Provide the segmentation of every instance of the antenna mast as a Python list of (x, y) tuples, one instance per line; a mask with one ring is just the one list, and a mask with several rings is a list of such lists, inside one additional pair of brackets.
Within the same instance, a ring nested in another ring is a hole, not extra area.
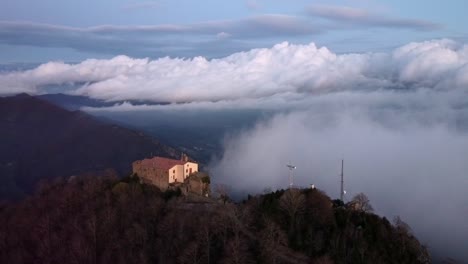
[(341, 201), (345, 202), (344, 201), (344, 161), (342, 158), (341, 175), (341, 188), (340, 197)]
[(293, 170), (296, 169), (296, 166), (294, 166), (289, 164), (285, 165), (289, 168), (289, 188), (291, 189), (293, 186)]

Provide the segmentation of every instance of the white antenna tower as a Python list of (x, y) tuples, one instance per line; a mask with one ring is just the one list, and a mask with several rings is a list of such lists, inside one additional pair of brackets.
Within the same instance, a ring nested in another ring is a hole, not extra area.
[(285, 165), (289, 168), (289, 188), (291, 189), (293, 186), (293, 169), (294, 171), (297, 167), (293, 165), (289, 164)]

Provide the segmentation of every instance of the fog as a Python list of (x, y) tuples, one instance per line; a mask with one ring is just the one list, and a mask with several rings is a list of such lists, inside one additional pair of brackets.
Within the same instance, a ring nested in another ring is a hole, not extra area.
[[(344, 158), (347, 201), (356, 193), (363, 192), (368, 195), (377, 213), (391, 218), (398, 215), (410, 224), (418, 238), (429, 244), (432, 253), (468, 260), (468, 252), (462, 248), (468, 240), (468, 187), (468, 45), (444, 39), (408, 44), (391, 51), (380, 53), (337, 54), (324, 47), (318, 47), (313, 43), (306, 45), (280, 43), (268, 49), (255, 49), (212, 60), (201, 57), (181, 58), (138, 59), (122, 56), (107, 60), (89, 59), (77, 64), (50, 62), (32, 69), (0, 73), (0, 94), (27, 92), (35, 94), (47, 93), (65, 85), (69, 94), (82, 95), (111, 102), (139, 100), (168, 104), (134, 105), (130, 102), (119, 103), (111, 107), (83, 108), (86, 112), (107, 117), (123, 116), (119, 121), (139, 127), (144, 126), (155, 135), (160, 131), (174, 142), (193, 141), (189, 135), (201, 135), (195, 139), (205, 142), (223, 140), (221, 155), (216, 150), (209, 167), (214, 184), (221, 183), (231, 186), (232, 192), (245, 194), (262, 192), (266, 188), (276, 189), (288, 187), (287, 162), (296, 165), (295, 185), (306, 187), (313, 183), (334, 198), (338, 197), (340, 165)], [(232, 117), (246, 112), (255, 117), (255, 122)], [(142, 118), (145, 116), (165, 116), (168, 123), (158, 125), (157, 118)], [(210, 113), (217, 116), (215, 122), (210, 121)], [(201, 149), (193, 144), (192, 152)], [(171, 130), (175, 125), (179, 130)]]
[(466, 102), (466, 94), (457, 94), (419, 91), (415, 92), (342, 93), (332, 94), (312, 99), (308, 108), (279, 114), (268, 120), (260, 122), (252, 129), (226, 137), (223, 157), (213, 160), (211, 170), (215, 184), (222, 183), (232, 187), (233, 191), (245, 194), (262, 192), (265, 188), (274, 189), (287, 188), (289, 182), (286, 164), (291, 163), (298, 167), (294, 172), (294, 182), (296, 186), (307, 187), (312, 184), (325, 191), (333, 198), (339, 198), (341, 159), (344, 159), (345, 188), (347, 202), (357, 193), (363, 192), (368, 196), (377, 213), (390, 219), (398, 215), (410, 224), (418, 238), (429, 245), (431, 252), (441, 256), (450, 256), (463, 260), (468, 259), (468, 254), (464, 249), (468, 240), (468, 193), (468, 108)]
[[(292, 163), (298, 167), (294, 172), (294, 185), (307, 188), (312, 184), (325, 191), (332, 198), (339, 198), (341, 162), (344, 158), (345, 188), (347, 192), (345, 200), (349, 201), (357, 193), (364, 192), (370, 199), (376, 213), (391, 219), (398, 215), (409, 224), (420, 241), (427, 244), (432, 254), (438, 257), (450, 257), (462, 260), (468, 259), (464, 248), (468, 239), (468, 224), (465, 220), (468, 215), (468, 95), (463, 89), (451, 90), (420, 89), (411, 89), (363, 91), (359, 90), (335, 92), (305, 97), (275, 97), (259, 100), (243, 100), (161, 105), (132, 105), (128, 103), (102, 108), (86, 108), (90, 113), (115, 118), (139, 127), (153, 127), (156, 135), (169, 131), (172, 142), (183, 141), (195, 134), (207, 136), (189, 139), (198, 147), (206, 143), (222, 141), (221, 149), (214, 154), (208, 166), (214, 186), (221, 183), (229, 186), (233, 195), (244, 197), (248, 194), (262, 193), (266, 189), (276, 190), (289, 187), (287, 163)], [(169, 130), (179, 126), (181, 130)]]

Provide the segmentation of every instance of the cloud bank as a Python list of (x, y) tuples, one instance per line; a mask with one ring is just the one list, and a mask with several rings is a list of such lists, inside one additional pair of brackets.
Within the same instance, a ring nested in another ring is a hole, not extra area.
[(194, 102), (231, 101), (244, 99), (287, 98), (300, 98), (340, 91), (373, 91), (382, 89), (401, 90), (424, 88), (435, 90), (467, 90), (468, 82), (468, 45), (444, 39), (408, 44), (387, 53), (336, 54), (325, 47), (318, 47), (313, 43), (306, 45), (296, 45), (285, 42), (268, 49), (255, 49), (245, 52), (239, 52), (223, 58), (209, 60), (203, 57), (197, 57), (189, 59), (164, 57), (156, 60), (136, 59), (125, 56), (118, 56), (108, 60), (89, 59), (77, 64), (69, 64), (61, 62), (51, 62), (43, 64), (32, 70), (0, 74), (0, 94), (8, 94), (16, 92), (47, 93), (47, 86), (73, 85), (77, 87), (71, 93), (109, 101), (136, 100), (146, 100), (175, 103)]
[[(288, 185), (286, 163), (291, 162), (298, 166), (296, 173), (296, 185), (307, 186), (312, 183), (334, 197), (338, 197), (340, 161), (345, 158), (346, 188), (350, 196), (359, 192), (366, 192), (377, 212), (390, 217), (399, 215), (412, 226), (419, 239), (428, 243), (432, 251), (440, 255), (468, 259), (462, 246), (466, 244), (468, 207), (466, 189), (468, 181), (468, 45), (451, 40), (443, 39), (407, 44), (386, 53), (369, 53), (337, 54), (326, 48), (314, 45), (295, 45), (284, 42), (268, 49), (255, 49), (218, 59), (199, 57), (188, 59), (167, 57), (154, 60), (119, 56), (109, 60), (90, 59), (77, 64), (49, 62), (31, 70), (0, 73), (0, 94), (19, 92), (46, 93), (49, 86), (65, 85), (73, 88), (70, 93), (111, 101), (139, 100), (172, 103), (161, 105), (133, 105), (127, 102), (108, 108), (86, 108), (87, 111), (110, 112), (155, 111), (155, 115), (165, 111), (178, 111), (211, 110), (220, 115), (224, 109), (247, 109), (270, 110), (276, 113), (272, 119), (258, 123), (253, 129), (237, 134), (227, 136), (223, 155), (214, 160), (211, 166), (212, 181), (227, 183), (239, 192), (259, 192), (265, 187), (282, 188)], [(185, 124), (178, 117), (177, 124)]]
[[(347, 200), (360, 191), (367, 194), (377, 212), (390, 218), (399, 215), (410, 224), (418, 238), (429, 246), (432, 253), (438, 256), (468, 259), (463, 247), (468, 236), (466, 187), (468, 183), (468, 50), (467, 45), (450, 40), (435, 40), (408, 44), (387, 53), (336, 54), (325, 48), (308, 45), (279, 44), (270, 49), (258, 49), (215, 60), (196, 58), (188, 60), (170, 59), (151, 61), (141, 60), (140, 69), (154, 67), (153, 71), (134, 73), (130, 70), (123, 71), (128, 85), (109, 85), (118, 89), (105, 92), (90, 84), (76, 92), (106, 99), (127, 98), (132, 94), (145, 93), (132, 98), (151, 98), (151, 91), (158, 91), (158, 100), (181, 103), (165, 105), (133, 105), (127, 102), (110, 108), (86, 109), (90, 111), (153, 111), (156, 115), (164, 111), (179, 111), (210, 110), (219, 113), (227, 109), (256, 109), (274, 111), (273, 118), (260, 122), (252, 129), (226, 136), (223, 155), (214, 159), (210, 166), (214, 184), (223, 183), (230, 185), (233, 190), (244, 194), (261, 192), (265, 188), (285, 188), (288, 184), (288, 172), (285, 164), (290, 162), (297, 166), (295, 184), (305, 187), (312, 183), (333, 197), (338, 197), (340, 162), (344, 157)], [(141, 77), (142, 81), (125, 93), (127, 87), (136, 77)], [(114, 91), (113, 97), (106, 97)], [(121, 58), (132, 62), (136, 60)], [(150, 84), (144, 83), (157, 79)]]
[(345, 162), (345, 187), (348, 201), (359, 192), (367, 193), (376, 212), (391, 219), (398, 214), (410, 224), (418, 238), (429, 246), (431, 252), (439, 257), (451, 257), (461, 260), (468, 259), (464, 246), (468, 235), (468, 225), (465, 220), (468, 216), (468, 206), (466, 190), (468, 183), (468, 101), (464, 92), (437, 92), (428, 90), (405, 92), (390, 91), (360, 92), (341, 92), (318, 96), (308, 100), (309, 106), (302, 109), (277, 114), (272, 119), (258, 123), (255, 128), (226, 137), (224, 153), (220, 158), (213, 161), (211, 167), (214, 183), (223, 183), (231, 186), (233, 190), (245, 194), (262, 192), (263, 188), (280, 189), (288, 187), (288, 171), (286, 164), (292, 163), (298, 167), (295, 171), (295, 186), (307, 187), (312, 184), (325, 191), (333, 198), (339, 198), (341, 159)]

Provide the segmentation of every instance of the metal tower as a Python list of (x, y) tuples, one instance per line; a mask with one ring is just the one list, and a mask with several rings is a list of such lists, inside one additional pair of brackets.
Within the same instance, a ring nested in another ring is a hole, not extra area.
[(294, 170), (298, 167), (289, 164), (285, 165), (289, 168), (289, 188), (291, 189), (293, 186), (293, 170)]

